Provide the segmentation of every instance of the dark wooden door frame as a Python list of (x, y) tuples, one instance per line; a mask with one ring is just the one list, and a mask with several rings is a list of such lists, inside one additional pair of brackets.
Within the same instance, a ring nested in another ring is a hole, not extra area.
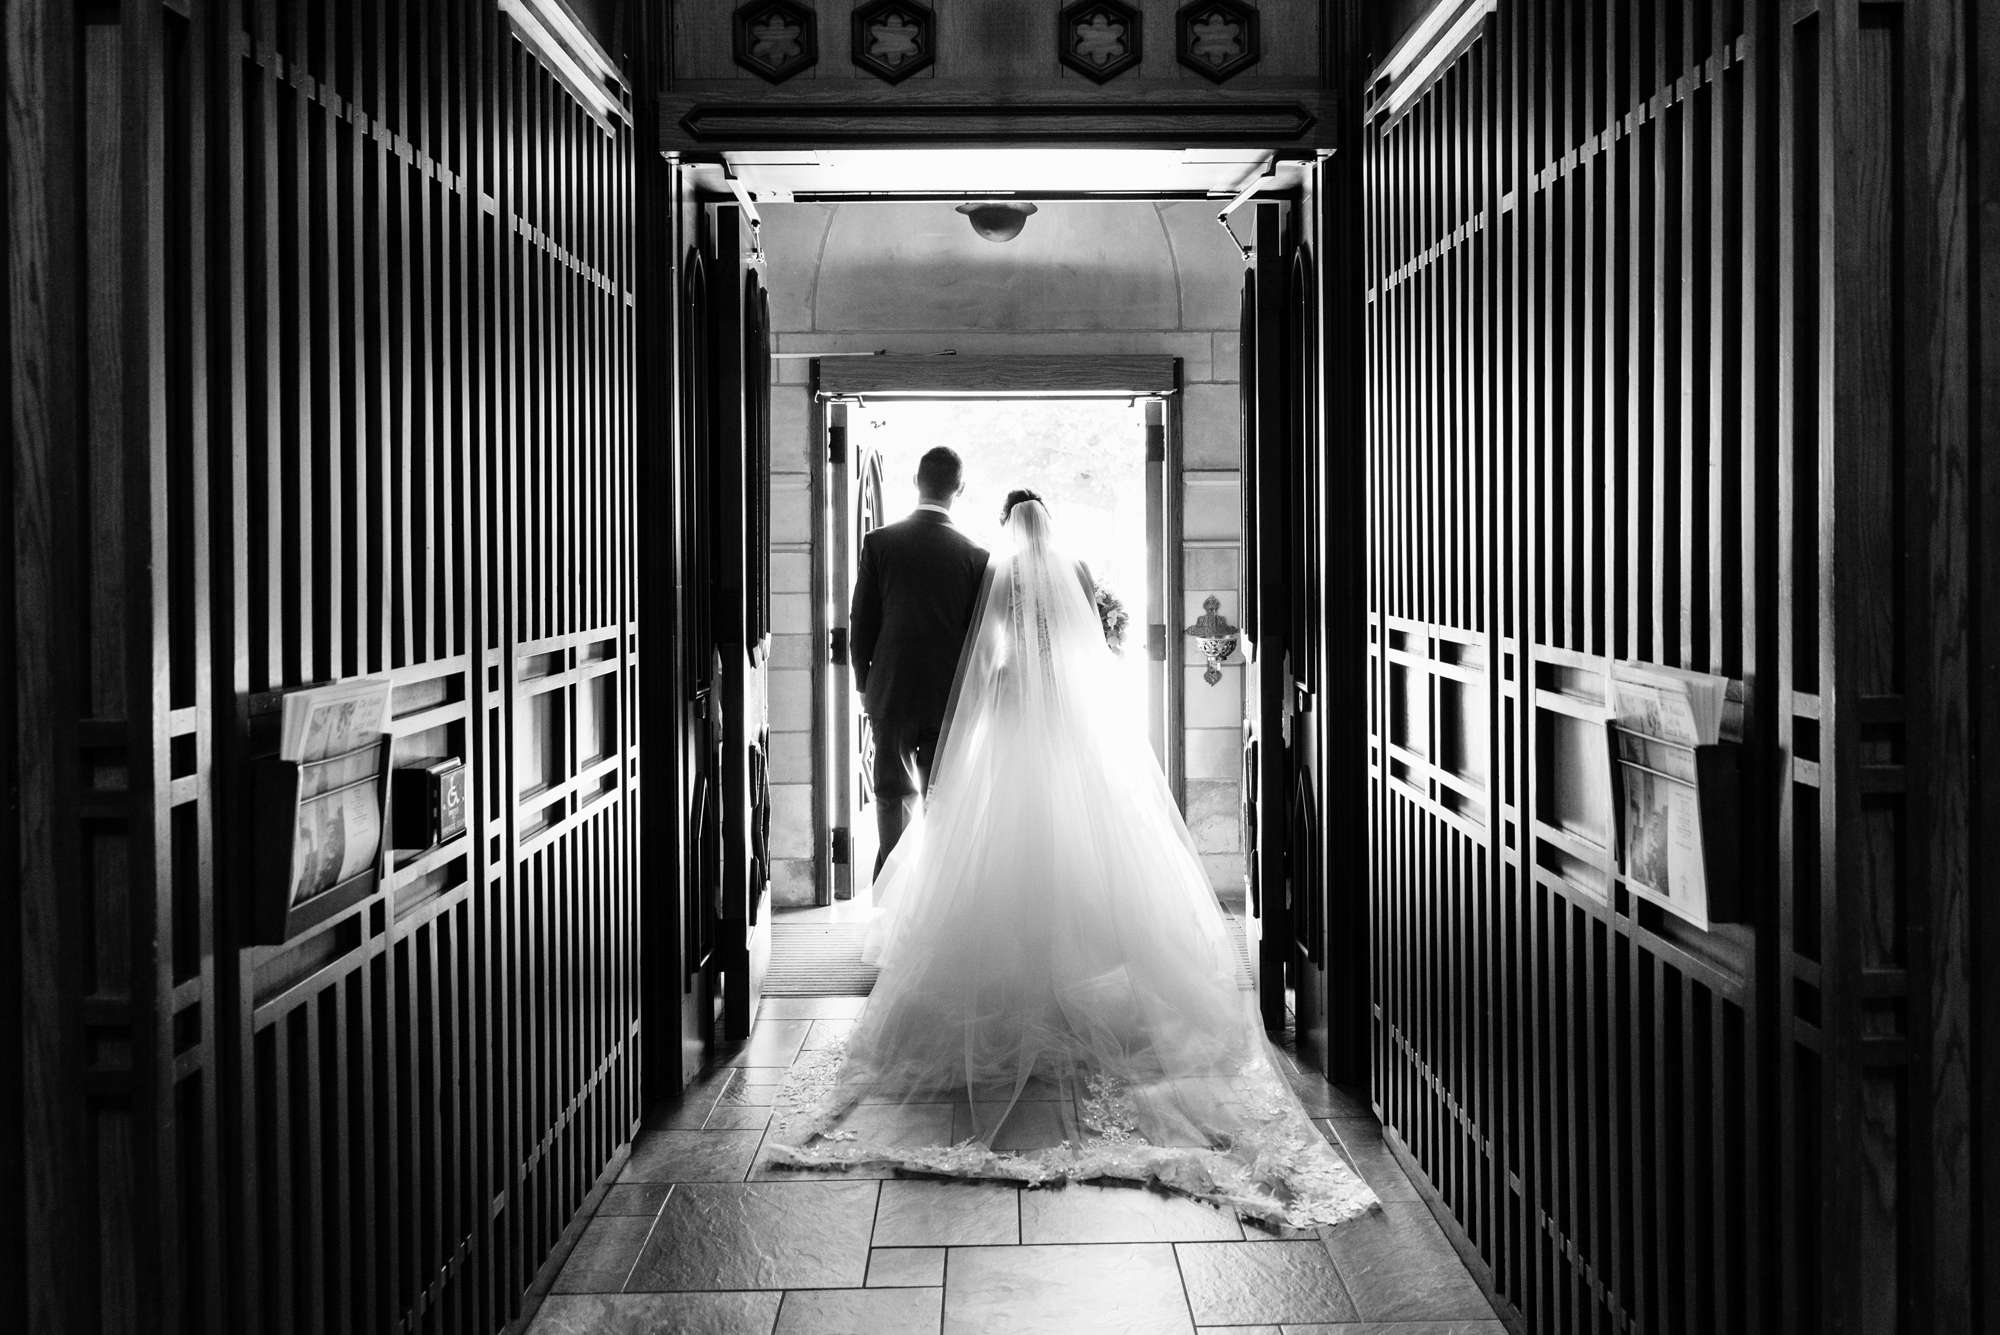
[[(865, 860), (861, 850), (872, 847), (864, 831), (853, 830), (853, 784), (866, 781), (866, 765), (856, 766), (855, 752), (865, 735), (858, 723), (858, 707), (839, 674), (849, 666), (848, 600), (841, 597), (815, 598), (815, 644), (824, 641), (825, 678), (816, 668), (822, 654), (816, 648), (810, 733), (812, 739), (815, 848), (815, 905), (823, 906), (854, 897), (854, 867)], [(851, 587), (860, 539), (882, 522), (879, 452), (871, 449), (858, 457), (849, 454), (846, 402), (812, 398), (809, 404), (809, 435), (817, 443), (808, 500), (813, 515), (812, 589), (823, 592)], [(823, 638), (816, 630), (820, 617), (829, 627)]]

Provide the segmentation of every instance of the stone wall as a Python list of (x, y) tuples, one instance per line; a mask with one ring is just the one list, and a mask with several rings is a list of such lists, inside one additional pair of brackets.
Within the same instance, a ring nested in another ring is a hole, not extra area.
[[(1183, 367), (1184, 604), (1176, 631), (1195, 620), (1211, 593), (1235, 621), (1241, 577), (1238, 352), (1242, 262), (1215, 220), (1216, 204), (1193, 202), (1045, 202), (1016, 239), (998, 244), (979, 239), (951, 203), (762, 204), (775, 349), (784, 353), (888, 350), (895, 353), (1155, 353), (1179, 357)], [(771, 685), (774, 899), (781, 906), (813, 903), (814, 845), (811, 756), (812, 631), (810, 471), (814, 452), (806, 359), (777, 360), (773, 392), (772, 541), (774, 647)], [(1215, 687), (1203, 682), (1199, 652), (1181, 635), (1187, 684), (1187, 798), (1190, 823), (1217, 887), (1240, 887), (1239, 760), (1243, 678), (1239, 659)], [(910, 498), (891, 494), (891, 513), (900, 514)]]

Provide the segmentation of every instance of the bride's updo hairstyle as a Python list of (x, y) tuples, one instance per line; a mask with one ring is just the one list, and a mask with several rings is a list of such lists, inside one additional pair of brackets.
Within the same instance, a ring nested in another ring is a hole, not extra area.
[(1032, 501), (1045, 503), (1040, 494), (1030, 489), (1018, 488), (1009, 492), (1005, 499), (1001, 520), (1003, 527), (1007, 522), (1015, 506), (1024, 502)]

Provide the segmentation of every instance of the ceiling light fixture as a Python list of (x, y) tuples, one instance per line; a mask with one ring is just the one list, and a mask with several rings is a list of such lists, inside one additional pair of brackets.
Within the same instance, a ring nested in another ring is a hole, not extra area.
[(966, 215), (976, 234), (989, 241), (1002, 242), (1011, 240), (1021, 232), (1028, 217), (1039, 210), (1033, 202), (984, 201), (959, 205), (955, 211)]

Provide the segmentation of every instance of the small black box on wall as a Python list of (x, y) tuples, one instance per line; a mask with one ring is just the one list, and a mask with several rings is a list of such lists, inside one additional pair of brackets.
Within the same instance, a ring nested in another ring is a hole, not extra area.
[(392, 846), (399, 848), (429, 848), (459, 836), (466, 828), (468, 792), (466, 768), (456, 756), (422, 767), (399, 768), (394, 771), (392, 790)]

